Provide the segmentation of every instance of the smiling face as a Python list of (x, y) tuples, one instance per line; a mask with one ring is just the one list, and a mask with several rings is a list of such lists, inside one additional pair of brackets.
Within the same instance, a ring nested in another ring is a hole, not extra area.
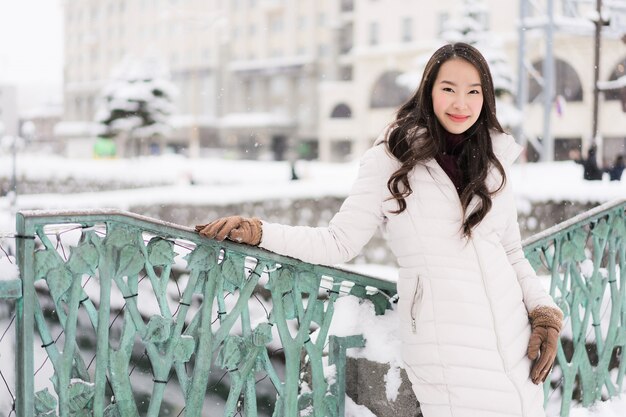
[(483, 104), (483, 94), (480, 77), (476, 68), (464, 59), (454, 58), (443, 63), (440, 68), (431, 93), (434, 113), (442, 126), (449, 132), (455, 134), (463, 133), (473, 125), (479, 118)]

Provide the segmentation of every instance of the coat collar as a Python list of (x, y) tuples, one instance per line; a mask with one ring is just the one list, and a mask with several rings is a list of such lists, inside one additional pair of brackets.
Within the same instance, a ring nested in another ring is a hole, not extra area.
[[(523, 148), (519, 145), (511, 135), (505, 133), (493, 132), (491, 136), (492, 138), (492, 144), (494, 153), (503, 165), (509, 166), (518, 158)], [(382, 144), (387, 141), (388, 135), (392, 128), (389, 124), (379, 135), (375, 141), (374, 146)], [(437, 162), (433, 159), (425, 161), (424, 164), (431, 167), (438, 166)]]
[[(495, 155), (505, 167), (510, 166), (519, 156), (523, 148), (517, 144), (512, 136), (504, 133), (497, 132), (493, 132), (491, 136), (493, 149)], [(423, 165), (427, 167), (430, 173), (444, 195), (453, 200), (459, 201), (457, 192), (452, 183), (443, 169), (439, 165), (434, 158), (422, 162)], [(388, 135), (391, 130), (391, 126), (387, 126), (381, 133), (375, 141), (374, 146), (382, 144), (387, 141)], [(474, 212), (480, 201), (477, 196), (473, 196), (466, 211), (466, 218)], [(487, 181), (497, 181), (494, 177), (494, 170), (491, 168)], [(450, 186), (442, 187), (445, 183)]]

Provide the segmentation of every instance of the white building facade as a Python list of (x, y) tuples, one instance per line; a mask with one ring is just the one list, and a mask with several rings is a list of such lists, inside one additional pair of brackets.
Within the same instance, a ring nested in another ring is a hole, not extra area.
[(19, 133), (19, 121), (17, 109), (17, 88), (13, 85), (4, 85), (0, 84), (0, 139), (3, 135), (12, 136), (17, 136)]
[[(456, 18), (465, 0), (441, 0), (433, 3), (410, 0), (83, 0), (65, 2), (65, 131), (88, 137), (76, 127), (93, 120), (99, 92), (115, 65), (127, 55), (157, 55), (169, 65), (173, 80), (181, 92), (177, 100), (177, 115), (173, 119), (175, 131), (168, 143), (191, 156), (219, 154), (236, 157), (272, 159), (318, 158), (329, 162), (359, 157), (393, 117), (396, 110), (414, 91), (401, 81), (403, 75), (419, 72), (424, 59), (442, 44), (441, 34), (445, 21)], [(593, 13), (593, 1), (555, 0), (555, 21), (560, 25), (553, 38), (555, 65), (554, 105), (550, 113), (555, 159), (566, 159), (570, 149), (591, 144), (593, 83), (593, 24), (583, 21)], [(503, 46), (513, 77), (517, 78), (520, 16), (519, 1), (474, 0), (484, 4), (482, 20)], [(621, 100), (622, 89), (600, 93), (600, 153), (607, 162), (617, 153), (625, 153), (626, 119)], [(625, 75), (626, 48), (617, 31), (605, 30), (600, 58), (600, 81), (618, 80)], [(544, 111), (541, 88), (534, 78), (530, 76), (521, 132), (531, 145), (544, 134)], [(533, 8), (534, 27), (527, 21), (525, 63), (531, 74), (541, 76), (541, 64), (546, 52), (545, 30), (535, 23), (545, 11)], [(611, 26), (625, 25), (626, 3), (621, 14), (613, 16)], [(547, 0), (532, 3), (542, 6)]]
[[(443, 0), (428, 3), (398, 0), (356, 0), (354, 12), (354, 44), (351, 51), (339, 59), (353, 67), (353, 80), (322, 83), (319, 119), (320, 155), (322, 159), (333, 159), (333, 149), (336, 143), (346, 143), (343, 147), (357, 157), (369, 146), (386, 124), (393, 120), (395, 111), (414, 90), (404, 89), (397, 77), (420, 69), (423, 59), (444, 43), (440, 39), (444, 22), (457, 16), (462, 0)], [(555, 20), (563, 25), (554, 34), (555, 80), (554, 102), (551, 113), (551, 131), (555, 141), (554, 159), (568, 159), (569, 150), (582, 146), (584, 150), (591, 143), (593, 83), (593, 24), (579, 16), (592, 15), (591, 2), (555, 1)], [(601, 93), (599, 103), (599, 148), (605, 164), (610, 163), (616, 154), (626, 153), (626, 114), (621, 99), (623, 92), (615, 90)], [(518, 79), (519, 2), (504, 2), (496, 0), (485, 0), (484, 19), (493, 35), (502, 42), (514, 78)], [(617, 33), (604, 33), (600, 58), (600, 81), (616, 80), (625, 75), (626, 57), (626, 45)], [(535, 139), (543, 136), (544, 116), (541, 88), (530, 76), (528, 100), (524, 107), (522, 126), (525, 136)], [(526, 65), (540, 70), (545, 54), (545, 30), (540, 28), (526, 30), (527, 53), (525, 57)], [(333, 117), (333, 111), (339, 107), (348, 107), (351, 118)], [(568, 7), (578, 7), (575, 19), (570, 15), (569, 26), (563, 23)], [(614, 23), (626, 27), (623, 14), (612, 16)], [(541, 19), (543, 10), (530, 10), (536, 19)], [(528, 153), (532, 160), (533, 152), (531, 147)]]

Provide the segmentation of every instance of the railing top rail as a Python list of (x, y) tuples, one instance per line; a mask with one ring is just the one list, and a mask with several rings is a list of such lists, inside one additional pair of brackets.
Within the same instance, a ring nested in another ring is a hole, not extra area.
[(547, 238), (551, 236), (573, 230), (584, 224), (599, 218), (616, 209), (622, 206), (626, 209), (626, 198), (622, 198), (607, 202), (571, 218), (534, 235), (526, 239), (522, 242), (522, 246), (526, 249), (531, 249)]
[[(142, 228), (149, 232), (169, 234), (173, 237), (186, 239), (196, 243), (218, 245), (226, 249), (237, 252), (242, 252), (242, 245), (228, 241), (217, 242), (199, 235), (193, 228), (118, 209), (105, 208), (104, 209), (64, 210), (27, 210), (16, 213), (34, 225), (44, 225), (50, 223), (92, 223), (103, 222), (112, 220), (134, 225)], [(396, 293), (396, 282), (355, 272), (341, 268), (309, 264), (293, 258), (277, 254), (258, 247), (246, 246), (245, 251), (246, 255), (272, 260), (282, 265), (297, 266), (301, 269), (304, 264), (306, 268), (321, 274), (345, 279), (393, 293)]]

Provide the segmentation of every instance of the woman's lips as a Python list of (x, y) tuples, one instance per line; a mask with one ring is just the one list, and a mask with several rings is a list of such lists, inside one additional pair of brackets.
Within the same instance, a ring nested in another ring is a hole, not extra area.
[(455, 122), (463, 122), (467, 120), (470, 116), (457, 115), (453, 114), (447, 114), (450, 119)]

